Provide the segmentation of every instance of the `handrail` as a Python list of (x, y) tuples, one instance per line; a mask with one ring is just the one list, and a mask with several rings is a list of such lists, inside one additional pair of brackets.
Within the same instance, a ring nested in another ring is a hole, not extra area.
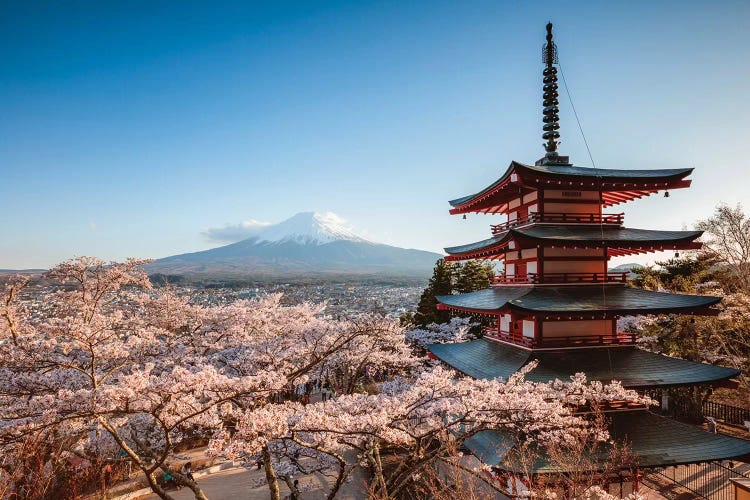
[(581, 346), (624, 345), (631, 345), (636, 343), (637, 339), (637, 335), (633, 333), (619, 331), (614, 334), (598, 334), (554, 337), (543, 339), (538, 342), (533, 338), (524, 336), (518, 332), (502, 331), (495, 327), (484, 327), (484, 334), (488, 337), (526, 347), (531, 348), (549, 348)]
[(502, 331), (495, 327), (485, 327), (483, 330), (485, 335), (489, 337), (527, 347), (534, 347), (536, 343), (534, 338), (523, 336), (521, 333), (517, 332)]
[(635, 344), (637, 340), (637, 335), (633, 333), (623, 332), (617, 332), (613, 334), (583, 335), (558, 337), (544, 339), (538, 347), (559, 347), (600, 345), (628, 345)]
[(553, 223), (578, 224), (611, 224), (622, 225), (624, 221), (624, 213), (612, 214), (586, 213), (538, 213), (534, 212), (522, 217), (499, 224), (491, 225), (492, 232), (495, 234), (520, 225), (538, 222)]
[(629, 272), (624, 272), (560, 273), (535, 273), (504, 275), (499, 275), (492, 278), (492, 285), (518, 284), (560, 284), (583, 283), (626, 283)]

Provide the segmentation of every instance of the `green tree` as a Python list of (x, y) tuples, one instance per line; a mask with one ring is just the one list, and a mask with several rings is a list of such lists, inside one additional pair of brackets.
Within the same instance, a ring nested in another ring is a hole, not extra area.
[(488, 288), (494, 275), (494, 266), (490, 263), (477, 260), (470, 260), (458, 267), (457, 266), (454, 291), (458, 293), (467, 293)]
[(462, 265), (449, 262), (444, 259), (439, 259), (433, 271), (433, 275), (421, 296), (416, 312), (411, 318), (405, 315), (401, 317), (402, 321), (410, 321), (415, 325), (423, 327), (431, 323), (444, 323), (450, 320), (451, 315), (470, 316), (465, 314), (451, 313), (447, 311), (441, 311), (437, 309), (438, 302), (436, 297), (442, 295), (450, 295), (454, 293), (467, 293), (488, 288), (494, 273), (494, 268), (492, 264), (474, 260), (466, 262)]
[(447, 322), (450, 318), (448, 311), (439, 311), (437, 308), (437, 301), (436, 296), (443, 295), (450, 295), (453, 291), (453, 282), (456, 266), (457, 265), (442, 258), (437, 261), (427, 287), (422, 294), (415, 314), (413, 318), (414, 324), (422, 326), (432, 323), (440, 323)]
[(635, 276), (632, 281), (636, 287), (652, 290), (665, 290), (677, 293), (696, 293), (696, 288), (709, 283), (715, 283), (723, 287), (731, 277), (725, 267), (719, 265), (719, 261), (713, 253), (695, 253), (691, 252), (681, 257), (677, 257), (655, 263), (658, 267), (651, 266), (632, 269)]

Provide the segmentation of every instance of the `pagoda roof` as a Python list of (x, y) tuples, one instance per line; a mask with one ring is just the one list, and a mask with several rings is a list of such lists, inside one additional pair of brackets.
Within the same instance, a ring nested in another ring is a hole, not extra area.
[[(568, 165), (529, 165), (513, 161), (505, 172), (498, 180), (476, 193), (449, 201), (453, 209), (450, 213), (479, 212), (486, 212), (489, 207), (499, 206), (518, 195), (518, 189), (508, 189), (510, 185), (536, 189), (544, 188), (553, 189), (563, 187), (574, 189), (587, 189), (621, 194), (603, 194), (604, 205), (608, 206), (651, 194), (661, 189), (674, 189), (689, 186), (690, 181), (682, 180), (693, 172), (693, 168), (638, 170), (640, 169), (606, 169), (583, 167)], [(518, 178), (512, 178), (514, 173)]]
[[(625, 443), (635, 456), (639, 468), (663, 467), (744, 457), (750, 455), (750, 441), (720, 434), (709, 433), (695, 426), (676, 421), (645, 410), (631, 410), (605, 414), (609, 420), (608, 430), (614, 442)], [(477, 433), (465, 442), (465, 446), (485, 464), (507, 470), (517, 470), (512, 464), (505, 461), (509, 451), (515, 446), (515, 440), (507, 433), (501, 431), (489, 430)], [(558, 466), (552, 466), (541, 457), (533, 466), (536, 473), (547, 473), (562, 472)], [(601, 450), (594, 458), (599, 464), (607, 461), (609, 449), (603, 446)]]
[(506, 249), (511, 241), (529, 245), (597, 247), (608, 246), (611, 255), (621, 255), (652, 251), (656, 249), (670, 248), (672, 249), (699, 248), (701, 244), (692, 242), (702, 235), (702, 231), (674, 231), (652, 230), (598, 225), (562, 224), (546, 224), (542, 223), (520, 228), (508, 228), (490, 238), (473, 243), (445, 248), (450, 260), (477, 258), (485, 258)]
[(436, 357), (460, 372), (478, 379), (507, 379), (525, 365), (534, 360), (539, 360), (538, 365), (527, 374), (526, 379), (535, 382), (567, 381), (575, 374), (581, 372), (585, 373), (588, 380), (606, 383), (617, 380), (628, 388), (654, 388), (717, 382), (738, 376), (741, 372), (735, 369), (669, 357), (646, 351), (633, 346), (576, 348), (529, 351), (514, 346), (485, 339), (479, 339), (474, 341), (448, 344), (432, 344), (427, 347)]
[(595, 313), (620, 314), (645, 314), (705, 312), (707, 308), (720, 302), (722, 297), (701, 295), (678, 294), (652, 291), (629, 287), (625, 285), (563, 285), (559, 286), (510, 286), (496, 287), (463, 294), (436, 296), (438, 302), (448, 307), (472, 312), (487, 313), (499, 313), (510, 309), (537, 314), (543, 313), (588, 314)]

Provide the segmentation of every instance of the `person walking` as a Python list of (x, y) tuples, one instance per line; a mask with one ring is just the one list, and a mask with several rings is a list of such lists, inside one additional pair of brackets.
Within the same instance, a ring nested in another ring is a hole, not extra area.
[(102, 476), (103, 490), (107, 490), (110, 487), (112, 479), (112, 473), (113, 471), (111, 463), (107, 462), (102, 471)]
[(300, 498), (299, 483), (299, 479), (295, 479), (293, 483), (293, 485), (291, 493), (289, 499), (292, 500), (299, 500)]
[(192, 473), (192, 466), (191, 462), (186, 462), (182, 467), (180, 471), (181, 475), (185, 476), (186, 477), (192, 481), (196, 481), (195, 480)]

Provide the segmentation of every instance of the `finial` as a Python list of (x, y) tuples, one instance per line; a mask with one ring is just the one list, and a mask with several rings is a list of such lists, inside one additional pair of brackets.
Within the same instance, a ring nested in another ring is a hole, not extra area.
[(544, 146), (549, 156), (556, 156), (557, 147), (559, 143), (557, 139), (560, 137), (559, 128), (559, 109), (557, 77), (557, 68), (553, 65), (558, 63), (557, 49), (553, 39), (552, 30), (553, 26), (550, 21), (546, 26), (546, 43), (543, 48), (543, 61), (546, 66), (543, 72), (543, 123), (543, 139), (548, 140)]

